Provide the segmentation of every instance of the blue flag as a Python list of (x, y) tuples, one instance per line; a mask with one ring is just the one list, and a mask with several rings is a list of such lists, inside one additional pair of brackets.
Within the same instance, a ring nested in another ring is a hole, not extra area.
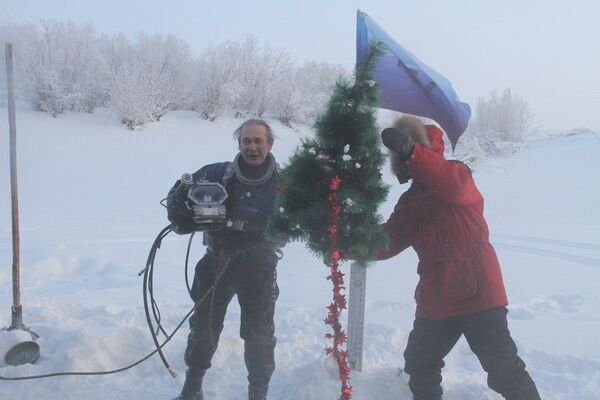
[(380, 100), (383, 108), (400, 112), (429, 118), (437, 122), (447, 134), (454, 148), (459, 137), (466, 129), (471, 113), (469, 105), (460, 101), (449, 81), (443, 76), (423, 63), (406, 49), (397, 43), (366, 14), (358, 10), (357, 15), (357, 65), (361, 64), (368, 55), (369, 45), (373, 43), (383, 42), (385, 46), (384, 54), (379, 58), (373, 71), (373, 77), (379, 86), (380, 92)]

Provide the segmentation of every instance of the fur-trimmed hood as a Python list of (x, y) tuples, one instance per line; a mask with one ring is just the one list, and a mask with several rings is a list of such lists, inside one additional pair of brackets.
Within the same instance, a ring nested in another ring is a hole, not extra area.
[(425, 125), (424, 125), (419, 118), (410, 115), (406, 115), (394, 121), (392, 127), (403, 133), (408, 134), (415, 142), (430, 148), (431, 144), (427, 134)]
[[(394, 122), (392, 126), (397, 129), (411, 136), (415, 142), (429, 148), (436, 153), (442, 156), (444, 155), (445, 146), (443, 140), (443, 132), (436, 125), (425, 125), (417, 118), (413, 116), (404, 116)], [(400, 177), (406, 174), (406, 163), (398, 158), (397, 152), (389, 150), (391, 169), (395, 176)]]

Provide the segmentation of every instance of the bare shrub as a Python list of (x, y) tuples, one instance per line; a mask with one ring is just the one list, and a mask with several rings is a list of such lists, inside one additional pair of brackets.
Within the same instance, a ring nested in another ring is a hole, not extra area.
[(490, 94), (488, 98), (480, 98), (477, 103), (475, 110), (475, 116), (469, 127), (469, 131), (476, 136), (484, 136), (492, 134), (500, 134), (501, 139), (512, 141), (521, 141), (523, 135), (529, 127), (532, 121), (533, 116), (526, 101), (519, 95), (513, 94), (510, 88), (506, 88), (499, 97), (495, 90)]

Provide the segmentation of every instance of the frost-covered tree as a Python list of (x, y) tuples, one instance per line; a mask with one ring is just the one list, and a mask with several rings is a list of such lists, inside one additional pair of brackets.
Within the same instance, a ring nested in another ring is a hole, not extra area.
[(277, 78), (284, 78), (293, 75), (293, 65), (287, 52), (282, 49), (275, 49), (267, 44), (258, 55), (256, 67), (256, 74), (254, 88), (254, 114), (261, 118), (267, 110), (272, 108), (273, 101), (277, 101), (272, 96), (272, 92), (277, 81)]
[(111, 75), (111, 85), (110, 89), (111, 97), (111, 106), (117, 114), (122, 122), (131, 130), (148, 122), (154, 121), (154, 107), (150, 100), (153, 96), (151, 86), (147, 76), (140, 66), (132, 63), (127, 63), (123, 65)]
[(325, 104), (337, 79), (347, 74), (342, 68), (323, 63), (308, 63), (299, 68), (294, 65), (286, 51), (262, 44), (254, 37), (250, 36), (241, 42), (226, 42), (212, 46), (203, 53), (197, 61), (193, 79), (193, 109), (197, 110), (204, 119), (214, 120), (225, 111), (233, 111), (237, 117), (272, 115), (289, 125), (298, 122), (312, 123), (318, 112)]
[[(0, 24), (0, 38), (10, 39), (15, 45), (15, 70), (18, 95), (29, 100), (35, 109), (46, 111), (55, 116), (67, 110), (92, 112), (97, 106), (110, 105), (119, 117), (130, 129), (148, 122), (157, 121), (170, 109), (194, 109), (201, 117), (212, 121), (225, 112), (231, 112), (238, 117), (271, 115), (290, 125), (294, 123), (313, 123), (319, 110), (323, 108), (336, 81), (348, 74), (342, 68), (324, 63), (311, 62), (298, 67), (292, 61), (287, 51), (262, 44), (252, 35), (241, 41), (226, 42), (211, 46), (196, 59), (192, 57), (186, 43), (172, 35), (141, 34), (133, 41), (123, 34), (97, 37), (91, 24), (77, 26), (71, 22), (45, 22), (40, 25), (26, 24), (14, 25)], [(5, 75), (3, 70), (0, 74), (0, 89), (5, 87)]]
[(298, 69), (295, 69), (288, 74), (278, 76), (274, 83), (274, 88), (272, 92), (272, 112), (277, 119), (285, 125), (291, 127), (294, 122), (303, 122), (302, 118), (304, 101), (303, 78)]
[(292, 65), (288, 54), (283, 50), (274, 48), (268, 45), (262, 46), (255, 37), (250, 36), (241, 44), (238, 54), (237, 66), (233, 88), (234, 98), (231, 106), (237, 117), (255, 116), (262, 117), (270, 106), (270, 96), (275, 78), (290, 71)]
[(1, 47), (0, 52), (2, 59), (1, 61), (2, 65), (0, 69), (0, 105), (6, 104), (6, 83), (6, 70), (5, 61), (6, 57), (5, 52), (5, 44), (10, 42), (13, 46), (13, 70), (14, 74), (16, 97), (23, 97), (23, 84), (26, 80), (24, 77), (24, 65), (26, 64), (27, 56), (30, 52), (30, 48), (32, 40), (37, 34), (36, 28), (32, 23), (22, 24), (5, 23), (0, 25), (0, 43)]
[(181, 39), (173, 35), (156, 34), (152, 35), (141, 34), (138, 38), (136, 56), (146, 76), (146, 82), (149, 86), (150, 100), (153, 119), (158, 121), (172, 106), (183, 101), (188, 94), (186, 88), (188, 84), (192, 63), (192, 57), (188, 45)]
[(301, 87), (302, 91), (302, 121), (307, 122), (315, 120), (331, 96), (333, 90), (337, 81), (341, 79), (349, 79), (350, 73), (340, 66), (336, 65), (332, 65), (325, 62), (306, 62), (298, 71), (299, 78), (302, 83)]
[(312, 124), (317, 116), (323, 109), (331, 95), (337, 81), (348, 77), (348, 73), (341, 67), (331, 65), (327, 63), (307, 62), (302, 67), (294, 68), (291, 72), (278, 76), (273, 83), (274, 87), (272, 94), (272, 112), (281, 122), (287, 125), (294, 123), (303, 123)]
[(64, 22), (56, 22), (46, 21), (41, 24), (39, 29), (24, 31), (28, 37), (22, 53), (21, 65), (24, 75), (23, 90), (25, 96), (35, 109), (48, 112), (54, 117), (61, 113), (70, 110), (91, 112), (100, 103), (105, 99), (105, 95), (99, 87), (98, 77), (102, 64), (99, 58), (94, 26), (90, 23), (78, 25), (70, 21)]
[(83, 78), (80, 87), (79, 103), (76, 108), (77, 110), (92, 113), (96, 108), (108, 105), (110, 98), (110, 71), (107, 59), (101, 56), (99, 39), (95, 41), (94, 58), (96, 61), (86, 68), (82, 75)]
[(192, 108), (198, 112), (203, 119), (213, 121), (225, 111), (232, 107), (234, 95), (233, 92), (237, 72), (238, 54), (240, 50), (240, 44), (233, 42), (226, 42), (219, 45), (210, 47), (196, 60), (192, 80)]
[(232, 88), (233, 97), (232, 102), (232, 109), (235, 113), (236, 117), (245, 117), (251, 115), (254, 107), (254, 87), (256, 76), (256, 55), (259, 50), (259, 45), (258, 41), (255, 37), (250, 36), (240, 45), (237, 54), (237, 58), (235, 78)]
[(512, 92), (510, 88), (506, 88), (499, 97), (495, 90), (486, 98), (480, 98), (477, 103), (475, 110), (475, 115), (469, 129), (474, 136), (482, 136), (492, 134), (499, 134), (502, 139), (512, 141), (520, 141), (524, 132), (528, 129), (531, 123), (533, 116), (526, 101), (519, 95)]
[(174, 105), (183, 102), (187, 92), (186, 87), (191, 69), (192, 59), (188, 46), (181, 40), (175, 36), (157, 34), (153, 35), (139, 34), (136, 43), (131, 44), (122, 36), (115, 37), (106, 49), (109, 53), (110, 77), (110, 95), (111, 105), (123, 123), (131, 129), (147, 122), (157, 121)]

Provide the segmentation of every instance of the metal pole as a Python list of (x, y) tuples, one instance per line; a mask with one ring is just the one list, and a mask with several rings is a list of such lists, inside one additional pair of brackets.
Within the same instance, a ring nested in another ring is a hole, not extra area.
[(18, 200), (17, 181), (17, 163), (16, 140), (16, 125), (15, 106), (14, 85), (13, 62), (13, 49), (11, 43), (6, 43), (5, 47), (7, 76), (8, 102), (10, 149), (10, 169), (11, 191), (12, 219), (12, 240), (13, 262), (12, 266), (13, 282), (13, 295), (12, 318), (12, 323), (8, 330), (17, 329), (23, 329), (22, 318), (22, 307), (20, 303), (20, 265), (19, 232)]
[(364, 325), (366, 294), (366, 279), (367, 275), (366, 267), (351, 263), (348, 320), (348, 360), (351, 369), (358, 372), (362, 371), (363, 348)]

